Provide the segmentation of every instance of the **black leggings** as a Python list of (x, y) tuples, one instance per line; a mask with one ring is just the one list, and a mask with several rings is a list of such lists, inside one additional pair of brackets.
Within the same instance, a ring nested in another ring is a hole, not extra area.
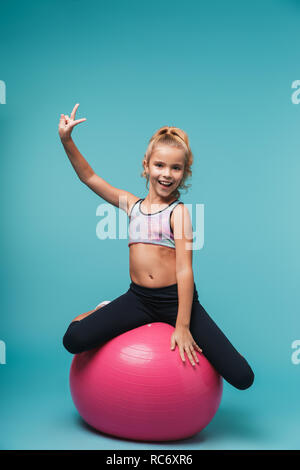
[[(109, 340), (127, 331), (149, 323), (158, 322), (165, 322), (175, 327), (178, 310), (178, 293), (177, 284), (159, 288), (152, 288), (141, 286), (131, 282), (129, 290), (106, 305), (96, 310), (81, 320), (71, 322), (63, 338), (63, 345), (70, 353), (75, 354), (98, 347)], [(194, 293), (191, 314), (190, 331), (196, 343), (200, 346), (204, 355), (222, 377), (230, 384), (240, 390), (246, 389), (251, 386), (254, 380), (254, 373), (245, 358), (237, 351), (219, 328), (210, 317), (199, 302), (197, 289), (194, 283)]]

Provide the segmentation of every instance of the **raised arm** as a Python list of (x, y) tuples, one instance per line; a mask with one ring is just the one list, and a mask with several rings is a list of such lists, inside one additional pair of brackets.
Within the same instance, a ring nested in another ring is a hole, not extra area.
[[(101, 177), (96, 174), (92, 168), (79, 151), (71, 137), (72, 129), (78, 124), (86, 120), (85, 118), (75, 120), (75, 117), (79, 104), (76, 104), (70, 116), (62, 114), (61, 115), (59, 123), (59, 135), (67, 155), (80, 180), (101, 197), (113, 205), (124, 210), (128, 214), (132, 205), (138, 198), (127, 191), (113, 187)], [(125, 205), (122, 204), (123, 200), (125, 201)], [(122, 201), (121, 196), (125, 197)]]

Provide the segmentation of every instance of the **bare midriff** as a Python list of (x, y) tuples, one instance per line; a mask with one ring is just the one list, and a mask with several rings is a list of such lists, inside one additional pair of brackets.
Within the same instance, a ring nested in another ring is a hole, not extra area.
[(177, 283), (176, 274), (176, 252), (175, 248), (165, 247), (161, 245), (157, 245), (145, 243), (134, 243), (129, 246), (130, 256), (130, 277), (133, 283), (146, 287), (151, 287), (155, 288), (164, 287)]

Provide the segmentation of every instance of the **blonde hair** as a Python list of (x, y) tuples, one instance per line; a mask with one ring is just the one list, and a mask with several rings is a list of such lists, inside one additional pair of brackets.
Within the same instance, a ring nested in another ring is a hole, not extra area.
[[(191, 166), (193, 162), (193, 155), (189, 145), (189, 140), (187, 134), (182, 130), (176, 127), (170, 126), (163, 126), (154, 133), (150, 140), (145, 154), (143, 159), (149, 164), (150, 159), (152, 154), (157, 147), (163, 145), (167, 145), (175, 147), (180, 149), (184, 151), (184, 172), (183, 177), (180, 184), (173, 193), (173, 196), (178, 199), (180, 197), (180, 193), (179, 188), (186, 189), (186, 190), (192, 185), (184, 185), (187, 178), (191, 177), (192, 173)], [(141, 176), (146, 178), (147, 182), (146, 183), (147, 190), (148, 188), (149, 178), (143, 166), (143, 171), (141, 174)]]

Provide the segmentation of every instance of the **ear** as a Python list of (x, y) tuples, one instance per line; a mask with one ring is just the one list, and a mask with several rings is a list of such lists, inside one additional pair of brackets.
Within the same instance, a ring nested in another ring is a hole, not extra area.
[(146, 159), (144, 159), (143, 162), (143, 166), (146, 173), (148, 172), (148, 165)]

